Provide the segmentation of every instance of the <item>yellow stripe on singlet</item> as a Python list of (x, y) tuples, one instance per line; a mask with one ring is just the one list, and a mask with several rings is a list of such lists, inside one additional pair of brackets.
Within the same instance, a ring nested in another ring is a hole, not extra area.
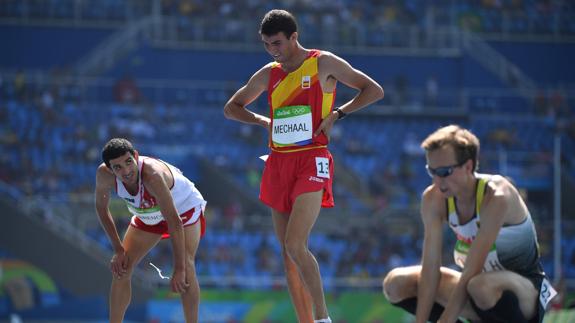
[(486, 185), (487, 181), (484, 179), (479, 179), (477, 191), (476, 200), (476, 214), (479, 215), (480, 213), (480, 209), (483, 201)]
[[(475, 214), (478, 215), (480, 214), (480, 209), (484, 198), (485, 190), (487, 182), (485, 179), (479, 179), (478, 181), (476, 195), (476, 203)], [(448, 215), (456, 213), (456, 209), (454, 197), (449, 197), (448, 200)]]

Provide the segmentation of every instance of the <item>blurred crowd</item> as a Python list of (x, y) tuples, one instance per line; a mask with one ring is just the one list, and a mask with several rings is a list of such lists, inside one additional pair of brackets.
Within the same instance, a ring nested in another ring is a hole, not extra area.
[[(223, 122), (221, 110), (230, 89), (217, 89), (212, 97), (191, 106), (184, 100), (171, 104), (145, 100), (149, 95), (129, 74), (120, 77), (104, 96), (111, 100), (94, 101), (85, 98), (87, 90), (76, 83), (61, 81), (70, 75), (65, 69), (55, 69), (41, 82), (32, 79), (23, 70), (0, 78), (0, 183), (15, 188), (22, 196), (69, 201), (72, 195), (93, 194), (95, 169), (100, 162), (100, 147), (110, 137), (123, 136), (137, 143), (150, 142), (158, 147), (189, 146), (189, 137), (210, 139), (196, 141), (190, 152), (181, 152), (181, 160), (167, 160), (178, 165), (188, 160), (205, 158), (251, 195), (257, 196), (262, 163), (253, 156), (266, 146), (265, 134), (248, 126), (225, 124), (217, 129), (205, 125)], [(277, 1), (247, 0), (243, 2), (223, 0), (101, 1), (54, 0), (50, 1), (0, 1), (0, 17), (26, 17), (72, 19), (80, 13), (84, 19), (122, 21), (157, 12), (177, 18), (179, 29), (194, 32), (190, 25), (197, 20), (209, 21), (214, 37), (223, 29), (227, 35), (256, 34), (253, 18), (275, 7), (285, 7), (296, 14), (302, 27), (310, 37), (324, 37), (326, 32), (337, 26), (342, 33), (332, 39), (351, 45), (361, 33), (368, 39), (373, 28), (414, 26), (424, 29), (455, 26), (486, 33), (498, 32), (575, 35), (575, 5), (570, 1), (521, 0), (445, 1), (424, 2), (418, 1), (289, 0)], [(444, 119), (375, 117), (370, 115), (351, 118), (333, 128), (333, 152), (342, 169), (334, 186), (338, 213), (349, 215), (380, 216), (372, 225), (344, 230), (319, 229), (309, 241), (327, 280), (344, 277), (360, 278), (379, 278), (393, 267), (418, 263), (422, 233), (416, 210), (422, 189), (429, 181), (423, 167), (425, 162), (419, 144), (424, 135), (444, 123)], [(205, 277), (237, 277), (254, 276), (274, 287), (273, 278), (282, 275), (283, 269), (276, 239), (268, 228), (246, 228), (247, 213), (239, 199), (214, 204), (208, 197), (208, 231), (198, 251), (198, 275)], [(551, 178), (551, 124), (560, 119), (568, 120), (561, 125), (567, 134), (566, 164), (571, 165), (571, 172), (565, 175), (575, 177), (575, 128), (572, 99), (560, 88), (540, 92), (529, 107), (535, 120), (526, 125), (514, 123), (514, 114), (503, 120), (461, 120), (477, 130), (485, 150), (498, 153), (508, 150), (520, 150), (535, 154), (536, 165), (511, 164), (510, 171), (519, 178), (534, 176)], [(532, 208), (540, 229), (539, 233), (545, 269), (552, 273), (552, 231), (549, 208), (545, 205)], [(396, 75), (389, 93), (391, 106), (407, 106), (413, 99), (413, 88), (407, 75)], [(436, 76), (430, 74), (424, 84), (418, 112), (442, 106), (440, 85)], [(571, 234), (563, 241), (565, 273), (569, 278), (575, 278), (575, 240)], [(162, 243), (148, 259), (169, 273), (171, 264), (170, 243)], [(84, 228), (87, 234), (104, 246), (109, 246), (103, 231), (98, 225)], [(481, 98), (480, 106), (500, 112), (510, 106)], [(124, 208), (115, 207), (119, 228), (126, 228), (129, 219)], [(383, 217), (387, 211), (400, 209), (412, 212), (401, 220)], [(482, 160), (482, 171), (499, 170), (498, 159)], [(446, 251), (445, 262), (450, 263), (451, 255)]]
[(121, 22), (156, 14), (160, 14), (177, 18), (182, 29), (199, 19), (212, 21), (211, 26), (226, 34), (243, 33), (254, 29), (252, 18), (256, 16), (261, 17), (267, 10), (275, 8), (284, 8), (294, 12), (305, 30), (313, 30), (319, 28), (327, 30), (332, 27), (345, 26), (338, 38), (346, 43), (354, 41), (350, 35), (362, 34), (368, 35), (370, 29), (381, 27), (399, 27), (416, 26), (426, 30), (442, 27), (458, 26), (462, 28), (485, 33), (575, 34), (575, 6), (572, 1), (530, 0), (475, 0), (453, 1), (444, 0), (429, 2), (414, 0), (375, 1), (369, 0), (356, 1), (350, 0), (277, 0), (273, 1), (255, 0), (234, 1), (224, 0), (166, 0), (146, 1), (126, 0), (122, 1), (104, 0), (89, 0), (15, 1), (0, 2), (0, 17), (21, 17), (43, 19), (73, 19), (77, 20)]

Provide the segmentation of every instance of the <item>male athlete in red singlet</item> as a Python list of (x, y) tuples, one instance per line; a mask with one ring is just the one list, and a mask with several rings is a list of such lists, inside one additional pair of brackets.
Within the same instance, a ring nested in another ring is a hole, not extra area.
[[(333, 177), (333, 159), (327, 148), (330, 131), (335, 121), (383, 98), (383, 89), (376, 82), (341, 58), (329, 52), (305, 49), (298, 42), (297, 23), (291, 13), (283, 10), (272, 10), (265, 15), (260, 26), (260, 34), (266, 50), (275, 59), (255, 73), (246, 84), (233, 95), (224, 108), (225, 117), (245, 123), (261, 125), (270, 131), (269, 145), (271, 150), (264, 169), (259, 198), (271, 208), (276, 235), (281, 245), (290, 295), (300, 322), (331, 322), (326, 306), (318, 263), (307, 247), (308, 237), (322, 207), (333, 207), (332, 183)], [(353, 99), (333, 110), (337, 80), (359, 91)], [(267, 90), (270, 109), (269, 117), (259, 115), (245, 108)]]

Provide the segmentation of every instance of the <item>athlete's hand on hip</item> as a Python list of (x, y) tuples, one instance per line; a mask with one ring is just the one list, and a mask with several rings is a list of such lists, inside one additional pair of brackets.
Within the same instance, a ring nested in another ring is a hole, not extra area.
[(338, 116), (337, 112), (333, 111), (330, 114), (324, 118), (321, 123), (317, 130), (314, 133), (314, 137), (319, 135), (322, 131), (327, 137), (329, 140), (330, 134), (330, 132), (334, 124), (338, 117)]
[(121, 279), (123, 275), (127, 274), (129, 259), (125, 252), (123, 251), (121, 252), (116, 252), (113, 256), (110, 262), (110, 266), (113, 276), (117, 278), (117, 279)]
[(258, 119), (258, 124), (269, 130), (270, 129), (271, 119), (268, 117), (262, 116), (262, 117)]
[(173, 292), (180, 293), (185, 293), (189, 285), (186, 278), (186, 274), (184, 270), (174, 270), (171, 280), (171, 288)]

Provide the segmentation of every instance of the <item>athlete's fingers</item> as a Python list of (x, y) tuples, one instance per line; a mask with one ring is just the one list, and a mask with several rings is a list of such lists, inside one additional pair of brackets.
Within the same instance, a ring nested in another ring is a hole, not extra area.
[(126, 273), (128, 268), (129, 258), (126, 256), (122, 258), (121, 265), (121, 271), (122, 273)]
[(318, 128), (314, 133), (314, 137), (320, 135), (322, 131), (325, 133), (326, 124), (326, 120), (324, 119)]

